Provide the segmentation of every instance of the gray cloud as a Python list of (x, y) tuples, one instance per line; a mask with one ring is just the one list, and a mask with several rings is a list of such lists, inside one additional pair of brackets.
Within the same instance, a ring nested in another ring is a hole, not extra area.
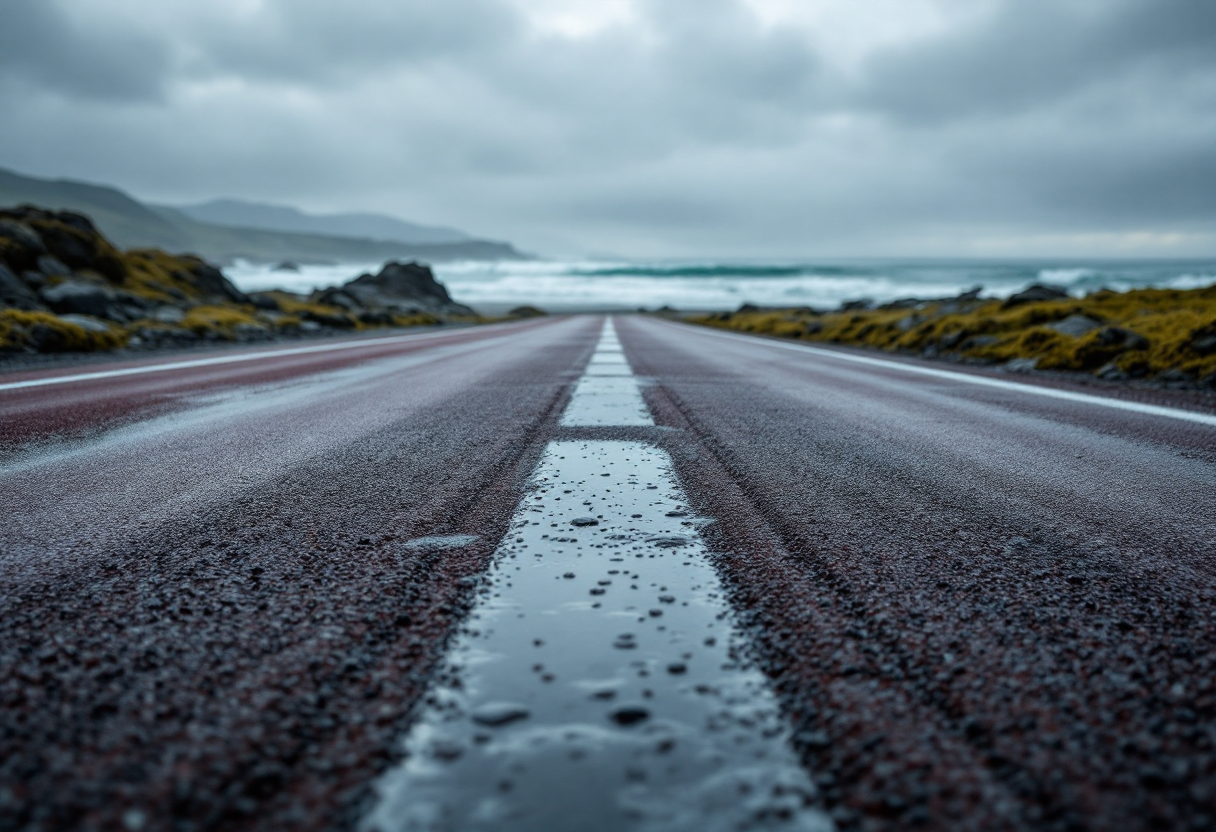
[(118, 26), (104, 34), (90, 31), (58, 4), (44, 0), (7, 0), (0, 12), (0, 74), (5, 75), (12, 95), (23, 84), (56, 91), (67, 96), (116, 100), (154, 100), (160, 98), (167, 75), (171, 69), (166, 45), (150, 36)]
[(869, 68), (869, 90), (866, 98), (882, 110), (913, 120), (1000, 114), (1038, 108), (1096, 87), (1119, 85), (1148, 75), (1164, 86), (1198, 76), (1211, 81), (1216, 64), (1216, 5), (1200, 0), (1088, 0), (1021, 0), (1002, 4), (961, 31), (953, 31), (876, 56)]
[[(508, 0), (355, 0), (342, 4), (312, 0), (127, 1), (125, 9), (146, 4), (147, 15), (105, 16), (102, 0), (15, 0), (0, 10), (4, 68), (0, 91), (19, 130), (1, 140), (6, 163), (27, 171), (113, 182), (149, 198), (185, 200), (227, 195), (293, 202), (314, 209), (377, 209), (511, 239), (533, 248), (564, 247), (643, 254), (966, 253), (997, 234), (1015, 251), (1045, 236), (1188, 230), (1193, 250), (1216, 251), (1216, 7), (1206, 0), (989, 0), (985, 3), (932, 0), (943, 22), (934, 33), (875, 43), (861, 62), (844, 66), (820, 49), (834, 34), (800, 18), (761, 19), (744, 0), (635, 0), (633, 17), (576, 36), (534, 26), (531, 7)], [(859, 1), (848, 8), (863, 17), (878, 8)]]

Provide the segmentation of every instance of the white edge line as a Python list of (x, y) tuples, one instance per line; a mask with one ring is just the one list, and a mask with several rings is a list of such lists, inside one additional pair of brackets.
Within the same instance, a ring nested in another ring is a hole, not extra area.
[(989, 387), (1151, 415), (1181, 420), (1216, 427), (1216, 416), (1173, 408), (1067, 391), (941, 369), (925, 367), (878, 358), (828, 350), (808, 345), (787, 343), (691, 324), (672, 324), (678, 326), (689, 326), (708, 334), (730, 339), (741, 339), (753, 344), (805, 352), (842, 361), (852, 362)]
[(234, 355), (221, 356), (87, 373), (4, 383), (0, 383), (0, 391), (20, 389), (174, 370), (233, 363), (304, 354), (351, 349), (397, 343), (404, 341), (419, 341), (456, 334), (466, 328), (437, 332), (417, 333), (381, 338), (369, 338), (332, 344), (316, 345)]

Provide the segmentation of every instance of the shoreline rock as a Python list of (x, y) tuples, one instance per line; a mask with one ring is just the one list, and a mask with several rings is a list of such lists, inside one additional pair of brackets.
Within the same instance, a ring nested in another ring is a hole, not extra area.
[(250, 342), (372, 328), (443, 324), (458, 319), (476, 322), (483, 320), (469, 307), (454, 301), (426, 264), (389, 261), (377, 275), (362, 275), (344, 285), (303, 296), (281, 291), (244, 294), (219, 269), (193, 255), (173, 255), (154, 249), (120, 251), (96, 229), (89, 217), (66, 211), (52, 211), (29, 205), (0, 210), (0, 354), (108, 350), (124, 346), (146, 349), (220, 341)]

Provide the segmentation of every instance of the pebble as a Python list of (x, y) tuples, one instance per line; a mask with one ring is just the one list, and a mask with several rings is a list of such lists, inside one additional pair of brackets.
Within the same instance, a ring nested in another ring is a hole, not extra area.
[(632, 706), (623, 706), (614, 710), (610, 714), (610, 718), (619, 725), (624, 726), (631, 726), (649, 719), (650, 713), (645, 707)]

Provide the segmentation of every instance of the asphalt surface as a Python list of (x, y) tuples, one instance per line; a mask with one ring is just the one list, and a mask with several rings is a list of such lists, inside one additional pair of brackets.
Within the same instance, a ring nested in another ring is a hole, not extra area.
[[(1141, 412), (924, 373), (644, 318), (618, 317), (616, 330), (658, 427), (570, 429), (559, 418), (601, 332), (599, 317), (557, 319), (292, 352), (268, 347), (259, 358), (164, 369), (165, 361), (0, 375), (0, 829), (352, 829), (370, 808), (372, 780), (398, 760), (413, 715), (462, 618), (549, 441), (629, 438), (658, 444), (670, 455), (693, 510), (714, 521), (701, 530), (733, 605), (775, 690), (823, 807), (841, 829), (1211, 829), (1216, 811), (1216, 427), (1166, 412)], [(1163, 394), (1147, 404), (1213, 413), (1204, 399), (1171, 400)], [(470, 541), (457, 547), (419, 544), (435, 538)]]

